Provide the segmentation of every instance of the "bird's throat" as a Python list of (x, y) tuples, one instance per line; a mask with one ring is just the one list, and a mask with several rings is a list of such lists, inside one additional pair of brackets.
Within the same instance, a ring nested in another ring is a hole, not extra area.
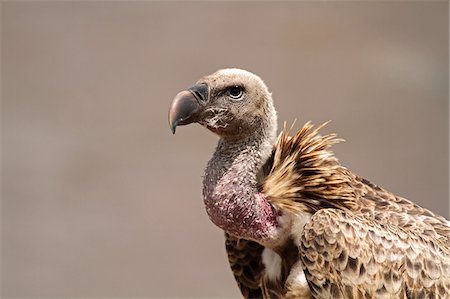
[(258, 173), (271, 153), (273, 140), (255, 137), (237, 141), (232, 141), (221, 139), (218, 144), (215, 152), (206, 169), (203, 184), (203, 198), (207, 212), (212, 222), (227, 232), (237, 237), (254, 240), (261, 243), (265, 243), (271, 239), (277, 230), (279, 214), (268, 201), (263, 194), (258, 192)]

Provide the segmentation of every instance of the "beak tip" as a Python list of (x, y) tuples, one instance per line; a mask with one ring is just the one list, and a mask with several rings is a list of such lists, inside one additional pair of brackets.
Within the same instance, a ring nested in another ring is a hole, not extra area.
[(176, 122), (172, 122), (170, 118), (169, 119), (169, 126), (172, 133), (173, 134), (175, 134), (177, 125), (178, 122), (174, 121)]

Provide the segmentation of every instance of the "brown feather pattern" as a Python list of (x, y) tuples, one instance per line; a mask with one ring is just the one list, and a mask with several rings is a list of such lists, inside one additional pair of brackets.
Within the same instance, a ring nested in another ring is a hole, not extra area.
[(264, 267), (261, 256), (264, 248), (263, 246), (253, 241), (237, 238), (225, 233), (225, 245), (228, 256), (229, 263), (237, 283), (241, 291), (242, 295), (246, 298), (263, 298), (263, 291), (261, 288), (261, 282), (264, 275)]
[[(450, 298), (450, 226), (447, 220), (403, 198), (396, 196), (343, 168), (328, 147), (340, 141), (334, 134), (321, 136), (317, 133), (323, 126), (315, 128), (309, 122), (291, 138), (286, 129), (281, 133), (274, 150), (272, 166), (263, 183), (262, 190), (273, 205), (288, 213), (307, 212), (313, 216), (303, 229), (298, 250), (313, 298)], [(291, 294), (295, 290), (288, 287)]]
[(338, 206), (345, 208), (352, 204), (355, 195), (345, 168), (341, 166), (329, 149), (332, 145), (343, 141), (336, 137), (336, 133), (322, 136), (318, 134), (319, 130), (327, 124), (327, 122), (316, 128), (308, 121), (293, 137), (288, 136), (291, 129), (285, 129), (280, 133), (275, 147), (272, 167), (264, 182), (262, 189), (264, 194), (268, 197), (273, 205), (295, 212), (301, 210), (313, 213), (320, 207), (331, 207)]

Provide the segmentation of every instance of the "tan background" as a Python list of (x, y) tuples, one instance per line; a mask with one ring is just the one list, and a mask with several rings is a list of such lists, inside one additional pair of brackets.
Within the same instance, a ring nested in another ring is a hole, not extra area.
[(262, 76), (273, 92), (281, 123), (298, 119), (298, 126), (309, 119), (316, 123), (333, 120), (326, 130), (338, 132), (347, 142), (335, 147), (342, 163), (366, 178), (447, 217), (449, 213), (448, 190), (448, 2), (265, 2), (261, 3), (153, 2), (2, 2), (2, 148), (3, 152), (2, 229), (2, 297), (239, 297), (226, 261), (221, 232), (210, 223), (204, 211), (200, 193), (202, 171), (213, 150), (216, 137), (197, 126), (180, 128), (173, 137), (167, 123), (167, 111), (174, 94), (192, 84), (201, 76), (219, 68), (236, 66), (250, 70)]

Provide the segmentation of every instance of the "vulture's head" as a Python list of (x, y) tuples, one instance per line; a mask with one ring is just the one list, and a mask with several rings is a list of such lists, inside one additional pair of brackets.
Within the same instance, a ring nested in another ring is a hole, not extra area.
[(272, 135), (276, 130), (276, 113), (274, 108), (271, 95), (263, 81), (257, 76), (247, 71), (238, 69), (222, 69), (197, 81), (195, 85), (177, 94), (173, 101), (169, 111), (169, 124), (174, 134), (177, 126), (193, 123), (199, 123), (223, 138), (244, 138), (259, 132)]

